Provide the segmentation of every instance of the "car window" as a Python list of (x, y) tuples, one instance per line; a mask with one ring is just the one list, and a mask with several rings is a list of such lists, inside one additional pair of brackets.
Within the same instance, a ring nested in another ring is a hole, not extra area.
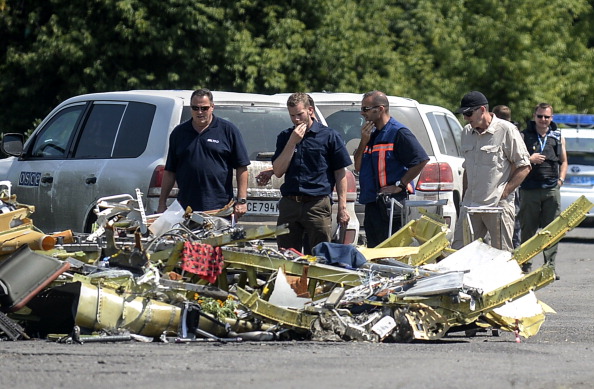
[[(330, 105), (323, 105), (318, 103), (317, 105), (326, 119), (329, 127), (333, 128), (342, 133), (346, 143), (354, 139), (360, 139), (360, 129), (363, 124), (364, 119), (360, 114), (360, 106)], [(421, 145), (429, 155), (435, 155), (422, 118), (418, 110), (414, 107), (390, 107), (390, 113), (395, 119), (403, 124), (411, 130)]]
[(594, 138), (569, 138), (565, 137), (566, 145), (566, 149), (569, 151), (574, 151), (589, 152), (594, 153)]
[(573, 165), (583, 165), (594, 166), (594, 152), (586, 152), (572, 151), (568, 151), (567, 154), (568, 160), (568, 164)]
[(139, 156), (145, 151), (148, 141), (154, 117), (156, 110), (156, 106), (152, 104), (133, 102), (129, 102), (127, 106), (123, 119), (118, 132), (113, 153), (113, 158), (134, 158)]
[(238, 127), (241, 133), (249, 155), (250, 160), (256, 160), (259, 153), (274, 152), (276, 148), (276, 141), (279, 133), (293, 125), (285, 107), (263, 107), (241, 106), (226, 106), (216, 105), (214, 115), (220, 118), (230, 121)]
[(456, 139), (445, 114), (438, 112), (428, 112), (427, 116), (440, 149), (441, 153), (446, 155), (458, 157), (460, 156)]
[(85, 158), (134, 158), (142, 154), (146, 147), (156, 107), (150, 104), (131, 102), (95, 102), (92, 106), (86, 120), (73, 157), (78, 159)]
[(566, 138), (566, 147), (568, 159), (568, 163), (574, 165), (589, 165), (594, 166), (594, 139), (586, 138)]
[(458, 120), (454, 117), (447, 115), (446, 114), (446, 118), (453, 135), (457, 150), (457, 152), (456, 156), (462, 157), (461, 156), (460, 150), (461, 148), (460, 146), (461, 142), (461, 136), (463, 128)]
[(359, 111), (342, 110), (332, 114), (325, 119), (329, 127), (336, 130), (343, 138), (346, 144), (353, 139), (359, 139), (361, 134), (361, 128), (364, 123), (364, 118), (361, 116)]
[(74, 158), (110, 158), (112, 153), (114, 142), (125, 108), (125, 104), (112, 104), (94, 103), (86, 121), (75, 151)]
[(31, 148), (30, 156), (36, 158), (58, 159), (66, 157), (68, 150), (68, 146), (74, 134), (85, 108), (85, 103), (72, 106), (66, 107), (53, 116), (50, 120), (38, 133)]
[[(182, 114), (181, 116), (180, 123), (186, 122), (188, 120), (192, 118), (191, 112), (192, 113), (190, 106), (184, 106), (182, 110)], [(214, 109), (216, 110), (218, 107)], [(215, 114), (216, 116), (216, 111)]]

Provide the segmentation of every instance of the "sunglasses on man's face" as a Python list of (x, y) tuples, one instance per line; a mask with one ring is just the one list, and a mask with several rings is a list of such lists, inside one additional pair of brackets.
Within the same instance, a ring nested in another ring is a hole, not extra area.
[(475, 111), (476, 111), (481, 108), (479, 107), (477, 108), (475, 108), (468, 111), (464, 112), (463, 113), (464, 116), (469, 117), (473, 115)]
[(539, 119), (550, 119), (551, 117), (552, 116), (542, 115), (537, 115), (535, 116)]
[(380, 107), (383, 105), (376, 105), (378, 106), (367, 107), (363, 106), (360, 108), (361, 112), (367, 112), (373, 109), (375, 109)]
[(191, 109), (194, 111), (200, 111), (204, 112), (209, 110), (210, 108), (210, 106), (191, 106)]

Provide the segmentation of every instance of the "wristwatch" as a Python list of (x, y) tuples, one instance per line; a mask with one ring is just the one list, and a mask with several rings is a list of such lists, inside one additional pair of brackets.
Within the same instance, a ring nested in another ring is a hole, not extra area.
[(247, 203), (247, 199), (245, 198), (236, 198), (236, 203), (239, 204), (245, 204)]
[(406, 185), (399, 180), (395, 183), (395, 186), (400, 187), (404, 192), (406, 189)]

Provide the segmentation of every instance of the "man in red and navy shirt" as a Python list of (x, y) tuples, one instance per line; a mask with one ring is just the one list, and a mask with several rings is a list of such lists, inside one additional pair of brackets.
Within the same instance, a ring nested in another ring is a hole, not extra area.
[(392, 223), (392, 232), (388, 231), (390, 223), (386, 207), (382, 201), (377, 200), (384, 196), (391, 196), (399, 200), (406, 198), (408, 184), (420, 173), (429, 160), (428, 155), (410, 130), (390, 116), (388, 99), (384, 93), (379, 91), (372, 91), (364, 94), (361, 109), (361, 115), (367, 120), (361, 129), (361, 141), (354, 155), (355, 168), (359, 173), (360, 192), (359, 202), (365, 205), (365, 220), (364, 224), (367, 241), (367, 247), (374, 247), (386, 239), (401, 227), (400, 217), (395, 218)]

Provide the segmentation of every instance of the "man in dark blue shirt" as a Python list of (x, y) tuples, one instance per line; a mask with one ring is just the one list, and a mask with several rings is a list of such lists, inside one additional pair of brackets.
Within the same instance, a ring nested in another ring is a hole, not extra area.
[(222, 208), (230, 202), (233, 197), (233, 169), (236, 173), (237, 189), (237, 200), (234, 206), (235, 218), (241, 217), (247, 210), (246, 202), (248, 175), (247, 166), (251, 163), (240, 132), (234, 124), (213, 115), (214, 106), (212, 93), (207, 89), (201, 89), (193, 92), (191, 99), (192, 118), (174, 128), (169, 139), (169, 149), (163, 177), (158, 212), (163, 212), (166, 208), (166, 199), (177, 180), (179, 191), (177, 199), (184, 209), (189, 206), (194, 211), (208, 211)]
[[(281, 190), (282, 197), (279, 203), (279, 214), (277, 225), (289, 224), (290, 233), (277, 236), (278, 248), (291, 248), (309, 255), (314, 246), (322, 242), (329, 242), (331, 237), (331, 195), (335, 184), (338, 197), (338, 205), (337, 222), (345, 229), (350, 219), (346, 207), (346, 167), (352, 163), (343, 140), (337, 132), (314, 120), (315, 115), (310, 96), (304, 93), (294, 93), (288, 98), (287, 105), (291, 119), (295, 126), (280, 133), (277, 139), (276, 151), (272, 159), (274, 174), (278, 177), (285, 177)], [(304, 241), (306, 235), (308, 242)]]
[(388, 97), (381, 91), (372, 91), (365, 94), (362, 99), (361, 114), (366, 121), (361, 130), (361, 138), (360, 143), (354, 155), (355, 169), (359, 171), (360, 193), (359, 199), (360, 203), (365, 204), (365, 219), (364, 223), (368, 247), (374, 247), (386, 239), (401, 227), (400, 212), (393, 222), (391, 231), (386, 207), (381, 200), (384, 196), (393, 197), (399, 200), (406, 199), (409, 184), (419, 174), (430, 159), (427, 154), (410, 130), (390, 116)]

